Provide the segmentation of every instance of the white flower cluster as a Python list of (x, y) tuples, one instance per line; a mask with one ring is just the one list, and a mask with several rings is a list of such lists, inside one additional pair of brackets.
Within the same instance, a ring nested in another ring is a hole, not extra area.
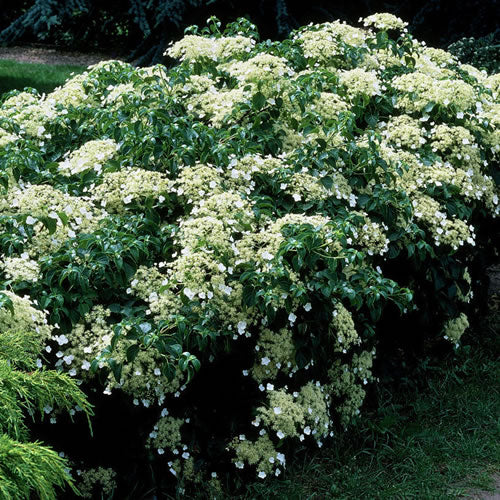
[(298, 369), (295, 360), (295, 347), (291, 330), (287, 328), (282, 329), (277, 332), (265, 328), (261, 332), (257, 344), (258, 348), (255, 365), (252, 368), (252, 376), (257, 382), (261, 383), (267, 380), (275, 380), (279, 372), (292, 376)]
[(47, 95), (44, 102), (58, 111), (62, 108), (64, 109), (73, 106), (78, 106), (84, 104), (92, 105), (93, 103), (92, 98), (87, 94), (83, 85), (87, 75), (85, 74), (75, 76), (66, 82), (63, 86), (56, 89), (51, 93)]
[(45, 125), (54, 118), (59, 115), (64, 115), (68, 113), (68, 108), (73, 106), (90, 105), (94, 103), (93, 99), (86, 93), (83, 84), (87, 75), (86, 73), (70, 78), (62, 87), (59, 87), (47, 95), (40, 98), (28, 92), (22, 92), (7, 99), (3, 104), (0, 110), (0, 117), (8, 117), (20, 125), (21, 130), (29, 136), (42, 140), (51, 138), (49, 134), (45, 134)]
[(146, 197), (151, 197), (161, 202), (165, 200), (171, 188), (171, 183), (165, 175), (159, 172), (149, 171), (144, 169), (128, 167), (116, 172), (112, 172), (104, 173), (102, 177), (102, 183), (95, 187), (92, 197), (96, 204), (100, 204), (104, 208), (110, 213), (123, 213), (126, 206), (133, 202), (141, 204)]
[(343, 44), (358, 47), (364, 46), (367, 36), (366, 31), (346, 24), (345, 22), (336, 21), (331, 23), (326, 23), (304, 30), (295, 37), (302, 44), (304, 56), (311, 59), (327, 65), (331, 63), (333, 59), (344, 54), (344, 49)]
[(346, 88), (349, 95), (353, 97), (361, 95), (371, 96), (380, 95), (382, 90), (381, 84), (375, 71), (366, 71), (360, 68), (356, 68), (351, 70), (341, 72), (339, 76), (341, 82)]
[(0, 309), (0, 328), (2, 331), (25, 332), (36, 332), (43, 341), (50, 337), (52, 330), (52, 326), (48, 324), (46, 310), (40, 310), (37, 302), (32, 300), (27, 296), (22, 297), (12, 292), (6, 290), (1, 292), (12, 302), (14, 312), (13, 314), (5, 307)]
[(372, 371), (373, 359), (375, 355), (375, 351), (363, 351), (359, 354), (354, 354), (351, 361), (343, 364), (340, 360), (336, 360), (328, 373), (330, 382), (328, 389), (330, 392), (338, 397), (342, 397), (343, 401), (337, 410), (343, 424), (347, 425), (353, 416), (358, 415), (366, 393), (364, 386), (373, 379)]
[(174, 43), (164, 54), (173, 58), (190, 61), (206, 58), (217, 60), (225, 59), (238, 56), (252, 51), (256, 43), (254, 39), (246, 37), (240, 35), (232, 37), (208, 38), (201, 36), (191, 35), (187, 35), (179, 41)]
[(8, 144), (16, 141), (19, 137), (14, 134), (11, 134), (1, 127), (0, 128), (0, 147), (4, 147)]
[(110, 496), (116, 488), (117, 484), (116, 478), (117, 474), (113, 469), (109, 468), (99, 467), (85, 470), (77, 470), (78, 480), (78, 487), (82, 497), (90, 499), (94, 497), (97, 491), (104, 496)]
[(99, 175), (102, 171), (102, 168), (104, 163), (116, 156), (118, 149), (118, 145), (112, 140), (106, 139), (104, 140), (95, 140), (87, 142), (77, 150), (70, 153), (66, 159), (59, 164), (59, 169), (63, 175), (73, 175), (81, 173), (91, 169), (95, 170)]
[(4, 102), (0, 111), (0, 117), (8, 118), (12, 120), (20, 126), (21, 131), (32, 137), (42, 137), (45, 132), (44, 124), (50, 119), (55, 117), (55, 112), (51, 106), (41, 102), (37, 96), (27, 92), (22, 92), (9, 98)]
[(8, 279), (11, 279), (15, 281), (25, 281), (36, 282), (38, 279), (40, 271), (38, 263), (35, 261), (30, 259), (28, 254), (25, 253), (19, 257), (6, 257), (3, 262), (0, 262), (0, 266)]
[(457, 317), (452, 319), (447, 322), (444, 327), (444, 339), (448, 340), (458, 346), (458, 342), (463, 334), (469, 326), (468, 318), (463, 312)]
[(436, 79), (423, 72), (415, 72), (395, 77), (392, 81), (392, 86), (401, 93), (397, 99), (396, 106), (401, 109), (407, 112), (422, 112), (430, 103), (434, 102), (446, 107), (453, 105), (461, 112), (470, 111), (473, 107), (477, 98), (473, 87), (469, 84), (460, 80), (452, 79)]
[(243, 84), (250, 83), (267, 83), (269, 84), (278, 79), (283, 79), (294, 75), (294, 71), (287, 65), (288, 61), (284, 58), (282, 58), (269, 54), (259, 54), (245, 61), (236, 61), (223, 66), (231, 75), (235, 77)]
[[(77, 233), (95, 230), (105, 213), (95, 207), (93, 203), (86, 197), (71, 196), (49, 185), (19, 185), (8, 191), (4, 197), (0, 196), (0, 213), (12, 215), (26, 214), (25, 225), (33, 227), (34, 233), (30, 240), (25, 236), (26, 252), (32, 257), (48, 254), (58, 248), (69, 238), (75, 237)], [(40, 220), (44, 218), (50, 218), (56, 223), (56, 230), (52, 235)], [(26, 235), (26, 231), (16, 222), (22, 233)]]
[(409, 25), (401, 19), (389, 13), (377, 13), (367, 17), (363, 19), (360, 19), (365, 27), (370, 27), (372, 26), (381, 30), (403, 30)]
[(232, 461), (238, 469), (243, 469), (246, 463), (251, 466), (255, 465), (257, 470), (257, 476), (262, 479), (272, 474), (278, 477), (286, 466), (286, 457), (283, 453), (277, 452), (273, 442), (276, 438), (280, 441), (286, 438), (295, 438), (301, 441), (313, 439), (320, 448), (325, 439), (333, 434), (330, 416), (330, 398), (327, 387), (323, 386), (318, 382), (311, 381), (305, 385), (298, 391), (290, 393), (285, 389), (275, 390), (273, 384), (267, 384), (267, 398), (266, 405), (258, 408), (256, 417), (252, 422), (253, 426), (259, 429), (258, 436), (254, 441), (242, 434), (233, 439), (228, 449), (233, 449), (236, 456)]
[(439, 203), (429, 196), (421, 195), (413, 200), (414, 213), (417, 220), (422, 220), (427, 226), (431, 232), (434, 239), (434, 243), (437, 247), (442, 244), (450, 246), (455, 250), (466, 243), (474, 246), (475, 242), (474, 226), (469, 226), (463, 221), (455, 217), (450, 218), (445, 211), (443, 211)]

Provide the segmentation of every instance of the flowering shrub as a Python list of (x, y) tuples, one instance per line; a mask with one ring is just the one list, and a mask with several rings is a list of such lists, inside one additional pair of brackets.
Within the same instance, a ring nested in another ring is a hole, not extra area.
[[(45, 97), (30, 91), (7, 94), (0, 109), (1, 151), (0, 246), (4, 287), (26, 329), (29, 313), (47, 340), (47, 362), (105, 394), (101, 398), (120, 393), (129, 402), (131, 415), (141, 411), (142, 428), (134, 429), (144, 444), (144, 459), (156, 464), (182, 487), (192, 482), (216, 489), (227, 470), (249, 470), (255, 478), (281, 474), (298, 444), (320, 446), (359, 415), (369, 384), (377, 379), (378, 356), (396, 362), (396, 352), (425, 342), (457, 345), (467, 327), (477, 259), (492, 249), (493, 224), (499, 214), (498, 187), (500, 79), (464, 65), (446, 51), (429, 48), (411, 37), (402, 21), (387, 13), (367, 17), (358, 28), (338, 22), (304, 27), (282, 42), (259, 42), (254, 26), (243, 20), (220, 31), (216, 20), (203, 30), (193, 28), (167, 52), (181, 61), (169, 69), (159, 66), (139, 70), (117, 60), (100, 63)], [(48, 325), (39, 325), (38, 314), (47, 315)], [(12, 321), (5, 312), (0, 323)]]

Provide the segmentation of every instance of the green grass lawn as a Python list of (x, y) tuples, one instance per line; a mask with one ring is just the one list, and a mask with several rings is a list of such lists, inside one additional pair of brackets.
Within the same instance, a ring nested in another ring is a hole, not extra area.
[(73, 73), (82, 73), (86, 68), (82, 66), (64, 65), (51, 65), (31, 63), (24, 63), (8, 60), (0, 60), (0, 94), (14, 89), (18, 89), (22, 90), (26, 87), (32, 87), (37, 89), (41, 93), (46, 93), (50, 92), (56, 87), (64, 83), (67, 78)]

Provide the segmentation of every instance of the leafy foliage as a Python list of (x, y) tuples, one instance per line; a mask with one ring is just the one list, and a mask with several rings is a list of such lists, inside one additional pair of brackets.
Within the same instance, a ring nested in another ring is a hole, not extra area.
[[(206, 28), (192, 27), (167, 52), (181, 62), (168, 70), (162, 65), (141, 69), (113, 60), (96, 65), (45, 97), (31, 91), (8, 93), (0, 109), (2, 192), (0, 206), (3, 299), (27, 326), (44, 336), (53, 366), (83, 380), (88, 390), (98, 390), (96, 405), (104, 408), (94, 426), (115, 430), (118, 417), (142, 444), (128, 460), (110, 451), (103, 465), (92, 456), (90, 465), (116, 468), (124, 495), (139, 463), (152, 467), (157, 478), (152, 487), (183, 490), (199, 483), (216, 492), (225, 476), (245, 479), (246, 470), (260, 478), (283, 473), (287, 458), (301, 446), (318, 446), (359, 418), (369, 383), (397, 377), (421, 355), (458, 347), (475, 305), (471, 296), (481, 290), (481, 266), (496, 248), (494, 225), (498, 219), (498, 75), (489, 76), (442, 50), (428, 48), (409, 35), (404, 22), (388, 13), (366, 17), (359, 28), (336, 22), (302, 28), (282, 42), (259, 42), (255, 26), (243, 18), (225, 27), (213, 17)], [(13, 320), (0, 315), (0, 325)]]
[(484, 70), (491, 74), (498, 73), (500, 68), (500, 45), (498, 37), (498, 33), (490, 33), (489, 35), (476, 39), (473, 37), (463, 38), (455, 42), (448, 47), (448, 51), (460, 59), (463, 63), (470, 64), (476, 67)]

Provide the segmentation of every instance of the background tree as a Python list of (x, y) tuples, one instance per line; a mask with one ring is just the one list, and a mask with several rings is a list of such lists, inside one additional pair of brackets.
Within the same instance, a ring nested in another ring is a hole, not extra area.
[[(224, 24), (242, 16), (249, 18), (258, 28), (263, 38), (279, 39), (285, 37), (293, 29), (310, 22), (318, 23), (340, 19), (352, 23), (360, 17), (377, 12), (389, 12), (410, 21), (410, 28), (415, 36), (435, 46), (445, 47), (463, 37), (481, 38), (497, 30), (496, 22), (497, 0), (466, 0), (460, 4), (460, 9), (456, 9), (456, 2), (449, 0), (416, 0), (401, 2), (382, 0), (340, 1), (315, 0), (305, 3), (293, 2), (289, 0), (271, 0), (246, 3), (230, 0), (112, 0), (105, 2), (94, 0), (24, 0), (16, 7), (5, 9), (0, 20), (0, 43), (43, 41), (74, 49), (98, 49), (114, 52), (142, 64), (160, 61), (166, 46), (170, 40), (180, 38), (185, 27), (193, 24), (202, 25), (209, 16), (216, 15)], [(498, 38), (498, 31), (493, 37)]]

